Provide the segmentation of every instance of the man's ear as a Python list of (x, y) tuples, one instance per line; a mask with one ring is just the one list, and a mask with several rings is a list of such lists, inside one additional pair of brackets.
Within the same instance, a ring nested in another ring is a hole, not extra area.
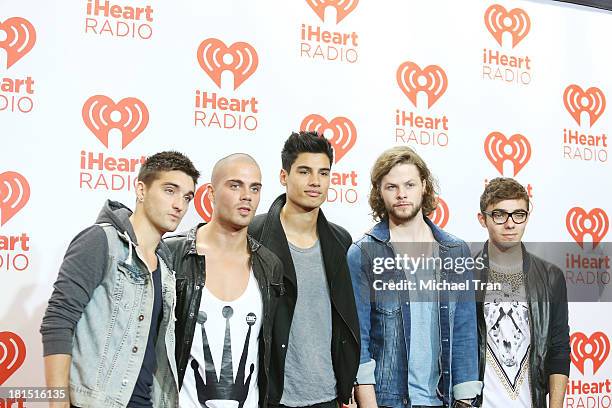
[(146, 186), (143, 181), (138, 181), (136, 186), (136, 190), (137, 202), (143, 202), (146, 194)]
[(280, 170), (279, 179), (280, 182), (285, 188), (287, 185), (288, 172), (285, 169), (282, 169)]
[(209, 183), (207, 186), (205, 194), (209, 196), (208, 197), (211, 203), (214, 207), (214, 198), (215, 192), (212, 183)]
[(486, 216), (480, 212), (477, 215), (478, 220), (483, 228), (485, 228), (487, 227), (486, 222)]

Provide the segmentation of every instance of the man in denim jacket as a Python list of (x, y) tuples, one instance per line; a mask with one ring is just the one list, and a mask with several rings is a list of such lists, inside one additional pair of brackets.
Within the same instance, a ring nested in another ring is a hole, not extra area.
[[(477, 332), (474, 296), (470, 288), (471, 270), (462, 263), (471, 256), (466, 243), (440, 229), (424, 216), (436, 209), (435, 187), (434, 180), (425, 163), (411, 148), (401, 146), (387, 150), (376, 160), (371, 175), (372, 185), (370, 203), (374, 217), (381, 221), (349, 248), (348, 259), (360, 323), (361, 353), (355, 396), (360, 407), (414, 407), (471, 406), (471, 401), (480, 393), (481, 385), (478, 379)], [(449, 288), (427, 289), (437, 282), (444, 282)]]
[(140, 170), (136, 189), (137, 203), (133, 213), (121, 203), (108, 200), (99, 215), (96, 224), (86, 229), (74, 238), (65, 255), (41, 327), (45, 365), (46, 382), (49, 387), (70, 387), (69, 401), (52, 403), (51, 407), (100, 407), (111, 408), (178, 407), (177, 373), (174, 355), (175, 345), (174, 327), (175, 281), (169, 250), (160, 240), (163, 234), (176, 229), (185, 213), (192, 198), (199, 173), (188, 158), (178, 152), (162, 152), (149, 157)]

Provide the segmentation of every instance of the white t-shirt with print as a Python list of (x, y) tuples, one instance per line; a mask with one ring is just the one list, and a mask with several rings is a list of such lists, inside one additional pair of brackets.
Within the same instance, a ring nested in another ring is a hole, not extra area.
[(502, 283), (502, 291), (487, 291), (484, 306), (484, 314), (487, 335), (486, 362), (484, 378), (483, 401), (483, 408), (511, 407), (516, 408), (532, 408), (530, 392), (529, 377), (530, 325), (523, 278), (522, 265), (517, 265), (511, 268), (504, 268), (491, 263), (489, 282)]
[(219, 300), (207, 288), (203, 289), (202, 296), (189, 359), (179, 397), (180, 406), (187, 408), (199, 408), (203, 407), (218, 408), (258, 408), (258, 358), (259, 346), (258, 342), (263, 316), (263, 305), (258, 284), (251, 270), (246, 290), (238, 299), (230, 302)]

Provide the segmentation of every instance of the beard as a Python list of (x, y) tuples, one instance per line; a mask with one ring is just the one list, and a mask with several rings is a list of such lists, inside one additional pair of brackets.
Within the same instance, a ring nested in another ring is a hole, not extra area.
[(413, 220), (422, 208), (422, 199), (418, 204), (413, 207), (412, 211), (408, 212), (403, 211), (399, 211), (394, 207), (387, 209), (388, 214), (390, 219), (391, 218), (399, 224), (411, 221)]

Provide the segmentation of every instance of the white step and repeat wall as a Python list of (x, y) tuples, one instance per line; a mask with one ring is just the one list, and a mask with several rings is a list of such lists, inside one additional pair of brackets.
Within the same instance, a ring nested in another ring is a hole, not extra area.
[[(104, 200), (110, 198), (133, 205), (135, 176), (146, 155), (173, 148), (189, 155), (202, 172), (202, 185), (209, 179), (212, 163), (231, 152), (246, 152), (258, 159), (265, 177), (261, 213), (282, 190), (278, 181), (281, 145), (293, 129), (319, 130), (337, 149), (329, 198), (324, 208), (329, 218), (346, 227), (355, 239), (372, 225), (367, 202), (370, 165), (383, 150), (394, 145), (411, 145), (425, 158), (440, 182), (440, 206), (431, 218), (465, 240), (484, 240), (487, 236), (476, 220), (479, 196), (488, 180), (501, 175), (515, 177), (527, 187), (535, 206), (525, 240), (570, 243), (567, 257), (581, 253), (581, 244), (593, 250), (582, 271), (568, 273), (568, 279), (603, 288), (610, 282), (609, 257), (592, 246), (607, 241), (612, 202), (608, 133), (612, 130), (612, 111), (605, 103), (612, 95), (610, 39), (612, 35), (612, 13), (550, 1), (465, 1), (281, 0), (271, 1), (221, 0), (71, 0), (0, 0), (0, 278), (3, 290), (0, 302), (0, 386), (42, 385), (44, 381), (39, 325), (67, 244), (77, 232), (93, 223)], [(609, 303), (571, 303), (570, 308), (573, 360), (567, 407), (612, 407), (612, 358), (608, 358), (612, 331)], [(185, 229), (210, 215), (210, 206), (200, 194), (180, 228)]]

